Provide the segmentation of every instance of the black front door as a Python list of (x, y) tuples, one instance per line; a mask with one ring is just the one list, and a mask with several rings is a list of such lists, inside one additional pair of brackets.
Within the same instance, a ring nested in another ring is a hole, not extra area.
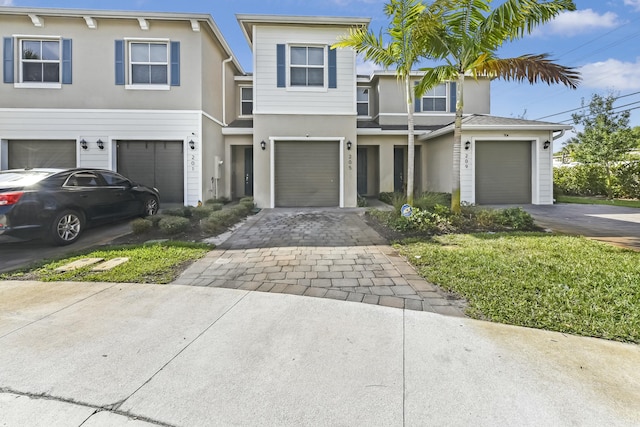
[(247, 147), (244, 151), (244, 192), (245, 196), (253, 196), (254, 191), (253, 170), (253, 147)]
[(394, 147), (394, 192), (404, 193), (404, 147)]
[(358, 194), (363, 196), (367, 195), (368, 191), (367, 180), (367, 148), (359, 147), (357, 150), (357, 190)]

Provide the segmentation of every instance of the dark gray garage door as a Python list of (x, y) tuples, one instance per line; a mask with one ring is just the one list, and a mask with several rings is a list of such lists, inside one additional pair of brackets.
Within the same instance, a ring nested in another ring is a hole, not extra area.
[(184, 170), (183, 147), (182, 141), (117, 141), (117, 152), (118, 172), (139, 183), (158, 188), (160, 195), (161, 203), (184, 203)]
[(476, 174), (476, 204), (531, 204), (531, 143), (527, 141), (477, 141), (476, 146), (475, 168)]
[(8, 142), (8, 166), (10, 169), (31, 168), (72, 168), (76, 167), (76, 142), (72, 140), (12, 140)]
[(338, 142), (321, 142), (317, 141), (303, 142), (291, 142), (275, 142), (275, 205), (279, 207), (302, 207), (339, 206), (340, 200), (340, 146)]

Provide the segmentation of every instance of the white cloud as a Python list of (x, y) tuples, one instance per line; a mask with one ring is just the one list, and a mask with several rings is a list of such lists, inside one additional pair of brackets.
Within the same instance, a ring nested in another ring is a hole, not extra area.
[(383, 69), (382, 67), (374, 63), (369, 61), (365, 61), (358, 56), (357, 60), (356, 69), (358, 75), (364, 75), (369, 76), (375, 71)]
[(624, 4), (630, 6), (634, 7), (636, 10), (640, 10), (640, 0), (624, 0)]
[(583, 79), (581, 86), (592, 88), (616, 90), (640, 90), (640, 57), (634, 62), (625, 62), (615, 59), (609, 59), (605, 61), (587, 64), (579, 68), (581, 74)]
[(13, 4), (13, 0), (0, 0), (0, 6), (12, 6)]
[[(591, 9), (585, 9), (569, 12), (564, 12), (558, 15), (556, 18), (534, 32), (535, 35), (556, 34), (570, 36), (586, 33), (596, 29), (613, 28), (621, 24), (616, 13), (610, 12), (606, 12), (603, 14), (599, 14)], [(640, 0), (632, 0), (639, 4)]]

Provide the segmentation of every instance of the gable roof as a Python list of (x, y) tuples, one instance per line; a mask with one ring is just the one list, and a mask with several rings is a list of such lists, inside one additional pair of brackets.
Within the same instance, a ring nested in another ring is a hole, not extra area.
[(276, 15), (248, 14), (237, 14), (236, 18), (250, 46), (253, 47), (253, 27), (257, 25), (292, 26), (328, 26), (343, 27), (368, 26), (371, 20), (370, 18), (354, 17), (326, 16), (298, 16)]
[[(478, 114), (474, 114), (463, 118), (462, 123), (463, 130), (467, 131), (471, 130), (475, 131), (480, 130), (518, 130), (559, 131), (565, 131), (574, 128), (570, 125), (566, 125), (550, 122), (530, 120)], [(454, 122), (433, 132), (420, 136), (419, 140), (427, 140), (445, 134), (454, 132)]]

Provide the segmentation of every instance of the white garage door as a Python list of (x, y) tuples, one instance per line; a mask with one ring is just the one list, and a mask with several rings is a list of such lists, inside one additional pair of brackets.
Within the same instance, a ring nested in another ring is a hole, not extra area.
[(336, 142), (311, 141), (297, 142), (284, 141), (275, 143), (275, 205), (279, 207), (337, 207), (340, 203), (340, 144)]
[(172, 203), (184, 204), (184, 169), (183, 146), (182, 141), (117, 141), (117, 168), (120, 173), (134, 181), (149, 186), (159, 189), (161, 204)]
[(531, 141), (477, 141), (476, 146), (475, 171), (476, 175), (476, 204), (530, 204), (532, 200), (531, 185)]
[(10, 140), (8, 143), (8, 169), (35, 168), (72, 168), (76, 167), (76, 142), (73, 140)]

